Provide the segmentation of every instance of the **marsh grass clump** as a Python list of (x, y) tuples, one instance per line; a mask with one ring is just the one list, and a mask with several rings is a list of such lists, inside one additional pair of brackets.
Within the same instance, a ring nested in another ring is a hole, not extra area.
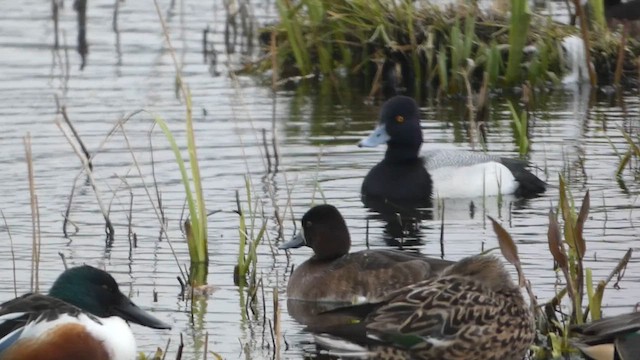
[(530, 149), (528, 119), (526, 110), (523, 110), (519, 115), (511, 102), (508, 102), (508, 106), (511, 114), (514, 131), (514, 138), (518, 146), (519, 154), (520, 157), (523, 158), (528, 154)]
[(267, 223), (266, 219), (258, 210), (260, 205), (258, 197), (253, 202), (252, 200), (250, 179), (245, 178), (245, 183), (247, 207), (245, 210), (240, 201), (239, 192), (236, 192), (237, 212), (239, 219), (239, 247), (237, 263), (234, 269), (234, 283), (240, 286), (248, 285), (253, 288), (257, 283), (257, 248), (265, 234)]
[[(465, 91), (465, 81), (470, 81), (477, 90), (487, 72), (490, 86), (516, 86), (528, 81), (534, 86), (559, 81), (564, 71), (561, 39), (579, 32), (575, 26), (560, 24), (547, 17), (535, 15), (529, 11), (527, 2), (523, 0), (512, 1), (510, 16), (481, 10), (474, 6), (458, 4), (443, 8), (432, 5), (416, 6), (413, 1), (349, 0), (276, 0), (280, 22), (262, 29), (261, 38), (271, 53), (261, 64), (261, 70), (272, 69), (279, 77), (308, 76), (320, 76), (331, 79), (342, 73), (361, 79), (364, 85), (373, 89), (379, 88), (381, 83), (395, 89), (403, 87), (412, 90), (433, 88), (445, 93), (460, 93)], [(610, 40), (615, 39), (605, 26), (594, 26), (590, 34), (591, 54), (598, 77), (611, 82), (617, 49)], [(640, 53), (638, 44), (628, 44), (628, 51), (634, 54)], [(632, 66), (631, 62), (624, 67)]]
[(176, 70), (176, 94), (183, 99), (185, 106), (185, 120), (189, 165), (191, 174), (188, 173), (186, 164), (179, 147), (166, 121), (161, 116), (155, 115), (155, 121), (162, 130), (170, 145), (175, 157), (176, 162), (179, 167), (189, 211), (189, 217), (184, 224), (190, 260), (189, 283), (191, 287), (201, 286), (207, 284), (208, 268), (209, 263), (207, 214), (202, 187), (193, 120), (192, 101), (190, 90), (183, 80), (181, 69), (161, 12), (158, 3), (154, 1), (155, 8), (162, 27), (164, 36), (169, 48), (171, 57)]
[[(627, 264), (631, 257), (632, 249), (629, 249), (606, 279), (594, 281), (591, 269), (585, 266), (584, 261), (587, 248), (583, 233), (584, 226), (590, 209), (590, 198), (588, 190), (584, 196), (580, 209), (576, 211), (573, 198), (561, 176), (560, 179), (560, 196), (557, 215), (552, 209), (549, 213), (548, 241), (550, 252), (555, 262), (557, 271), (561, 273), (564, 283), (555, 296), (544, 304), (538, 305), (539, 300), (535, 297), (520, 265), (516, 246), (508, 232), (494, 220), (490, 218), (503, 254), (507, 260), (516, 266), (520, 284), (525, 286), (531, 298), (531, 305), (534, 311), (538, 336), (532, 348), (531, 359), (568, 358), (579, 351), (574, 345), (575, 330), (578, 325), (601, 319), (601, 306), (606, 286), (615, 278), (616, 283), (622, 279)], [(567, 305), (570, 311), (563, 311), (563, 305)], [(568, 302), (563, 303), (564, 298), (568, 298)]]
[[(592, 275), (592, 270), (584, 265), (584, 261), (587, 250), (587, 244), (583, 235), (583, 230), (590, 208), (590, 196), (588, 190), (584, 195), (580, 209), (576, 210), (573, 197), (568, 189), (562, 176), (560, 176), (559, 184), (560, 196), (557, 215), (552, 209), (549, 214), (548, 240), (550, 252), (560, 273), (564, 283), (554, 298), (545, 303), (537, 314), (538, 318), (537, 324), (540, 335), (540, 341), (534, 349), (535, 359), (557, 358), (577, 351), (571, 343), (573, 335), (572, 327), (600, 319), (602, 314), (601, 307), (605, 289), (609, 282), (615, 278), (620, 281), (624, 274), (624, 270), (631, 257), (632, 249), (629, 249), (606, 279), (595, 281)], [(563, 311), (562, 307), (564, 298), (567, 298), (570, 312)]]

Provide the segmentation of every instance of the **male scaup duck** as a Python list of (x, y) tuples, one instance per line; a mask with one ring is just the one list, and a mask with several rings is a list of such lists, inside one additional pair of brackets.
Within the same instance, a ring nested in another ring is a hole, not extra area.
[(28, 359), (51, 360), (133, 360), (137, 358), (135, 338), (126, 321), (157, 329), (170, 329), (171, 326), (157, 319), (138, 307), (122, 293), (113, 277), (104, 271), (86, 265), (69, 269), (62, 273), (55, 282), (47, 295), (30, 293), (4, 303), (0, 305), (0, 360), (23, 360)]
[(295, 268), (288, 281), (287, 294), (288, 299), (311, 301), (340, 302), (369, 302), (379, 300), (390, 291), (433, 276), (452, 262), (444, 260), (424, 257), (418, 254), (397, 250), (366, 250), (349, 253), (351, 244), (350, 235), (344, 219), (338, 210), (332, 205), (323, 204), (310, 208), (302, 218), (302, 228), (292, 240), (280, 246), (279, 249), (288, 249), (306, 246), (313, 248), (314, 256)]
[(576, 334), (578, 334), (578, 338), (572, 342), (580, 351), (590, 359), (599, 360), (626, 360), (637, 359), (640, 352), (640, 312), (634, 312), (601, 319), (590, 323), (573, 326), (571, 330)]
[(503, 158), (478, 152), (447, 150), (423, 152), (421, 157), (419, 153), (423, 140), (418, 106), (412, 98), (404, 96), (395, 96), (384, 103), (380, 112), (379, 124), (373, 132), (359, 143), (358, 147), (373, 147), (386, 144), (387, 148), (384, 159), (371, 169), (364, 179), (361, 190), (365, 203), (369, 200), (377, 201), (384, 200), (401, 203), (430, 204), (431, 198), (466, 198), (507, 194), (514, 194), (521, 197), (531, 197), (546, 191), (546, 183), (541, 180), (526, 169), (528, 162), (522, 160)]
[[(311, 325), (307, 328), (312, 332), (327, 333), (367, 347), (361, 348), (351, 347), (352, 351), (366, 352), (369, 357), (388, 359), (431, 359), (463, 360), (472, 359), (495, 360), (522, 360), (535, 337), (534, 318), (518, 287), (513, 281), (500, 260), (493, 256), (478, 255), (466, 258), (445, 269), (435, 278), (421, 281), (390, 293), (380, 302), (339, 308), (326, 313), (340, 313), (353, 315), (349, 323), (325, 327), (321, 325)], [(327, 341), (324, 346), (330, 346), (335, 342)]]

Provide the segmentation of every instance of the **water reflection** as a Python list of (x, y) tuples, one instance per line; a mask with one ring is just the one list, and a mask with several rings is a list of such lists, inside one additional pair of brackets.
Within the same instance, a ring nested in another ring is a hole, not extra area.
[(287, 311), (297, 322), (303, 325), (330, 326), (343, 324), (353, 317), (348, 316), (338, 313), (325, 313), (331, 310), (350, 305), (353, 304), (346, 302), (325, 302), (307, 301), (288, 299), (287, 302)]

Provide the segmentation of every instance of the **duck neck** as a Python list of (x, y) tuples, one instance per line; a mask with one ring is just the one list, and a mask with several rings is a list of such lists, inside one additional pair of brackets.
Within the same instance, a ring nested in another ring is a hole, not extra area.
[[(323, 230), (321, 235), (324, 240), (315, 240), (312, 246), (315, 253), (315, 259), (322, 261), (332, 261), (347, 254), (349, 252), (351, 243), (350, 240), (350, 236), (345, 224), (343, 229), (340, 225), (337, 229), (327, 229), (327, 231)], [(331, 242), (326, 240), (331, 239)]]
[(387, 145), (387, 149), (385, 155), (385, 160), (395, 163), (404, 163), (414, 161), (418, 158), (419, 151), (422, 143), (416, 144), (400, 144), (389, 142)]

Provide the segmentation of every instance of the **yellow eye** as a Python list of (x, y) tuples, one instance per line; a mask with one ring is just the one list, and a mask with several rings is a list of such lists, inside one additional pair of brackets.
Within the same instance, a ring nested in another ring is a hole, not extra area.
[(395, 118), (396, 122), (401, 123), (403, 123), (405, 119), (404, 118), (403, 116), (399, 115), (398, 114)]

